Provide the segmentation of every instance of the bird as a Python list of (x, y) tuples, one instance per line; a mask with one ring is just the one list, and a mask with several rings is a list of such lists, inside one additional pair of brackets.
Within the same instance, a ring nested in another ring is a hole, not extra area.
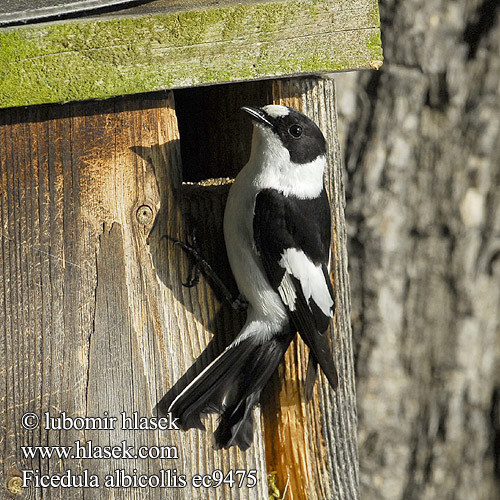
[(214, 435), (216, 449), (238, 446), (243, 452), (251, 445), (253, 438), (253, 409), (259, 402), (262, 391), (281, 361), (290, 343), (298, 332), (310, 350), (305, 385), (306, 399), (311, 400), (319, 364), (332, 388), (336, 389), (338, 381), (334, 358), (327, 331), (335, 309), (335, 297), (330, 275), (332, 261), (330, 248), (331, 230), (330, 206), (324, 184), (324, 172), (327, 165), (327, 143), (319, 127), (302, 112), (287, 106), (271, 104), (262, 107), (248, 106), (241, 108), (252, 120), (253, 128), (250, 157), (235, 179), (229, 191), (224, 214), (223, 229), (229, 263), (241, 296), (248, 303), (246, 321), (234, 341), (174, 398), (167, 411), (177, 418), (181, 429), (204, 428), (201, 417), (210, 413), (220, 414), (219, 423)]

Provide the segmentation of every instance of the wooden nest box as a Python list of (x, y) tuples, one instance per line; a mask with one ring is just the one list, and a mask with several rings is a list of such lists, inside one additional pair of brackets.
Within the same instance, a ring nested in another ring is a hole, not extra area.
[[(377, 0), (239, 1), (157, 0), (149, 3), (117, 6), (64, 19), (65, 7), (57, 6), (45, 20), (0, 11), (0, 327), (1, 336), (0, 396), (0, 485), (14, 498), (80, 499), (85, 498), (211, 499), (222, 498), (255, 499), (281, 498), (286, 488), (286, 499), (358, 499), (355, 400), (350, 329), (343, 186), (338, 147), (334, 83), (327, 73), (380, 67), (382, 59)], [(242, 105), (286, 104), (301, 110), (319, 123), (329, 143), (330, 167), (327, 180), (333, 215), (334, 278), (337, 306), (333, 331), (340, 384), (335, 393), (321, 377), (312, 402), (306, 405), (302, 391), (308, 349), (295, 340), (268, 388), (260, 410), (256, 410), (253, 446), (244, 453), (236, 449), (213, 451), (211, 432), (215, 419), (207, 419), (208, 432), (122, 428), (122, 415), (152, 417), (166, 392), (191, 380), (239, 331), (245, 316), (226, 305), (203, 277), (194, 289), (181, 286), (189, 272), (189, 259), (164, 236), (189, 240), (195, 227), (202, 251), (228, 283), (233, 283), (223, 245), (222, 218), (229, 183), (249, 157), (251, 125), (239, 110)], [(92, 459), (85, 454), (67, 458), (29, 456), (21, 446), (75, 446), (75, 442), (96, 447), (129, 445), (148, 450), (148, 457)], [(100, 489), (37, 487), (33, 480), (24, 489), (19, 480), (29, 470), (42, 476), (94, 474), (100, 481)], [(220, 471), (255, 471), (255, 486), (222, 483), (219, 487), (192, 487), (192, 478)], [(104, 487), (105, 477), (118, 471), (137, 477), (169, 474), (170, 486), (142, 488)], [(77, 425), (67, 429), (47, 428), (46, 413), (55, 418), (64, 414), (69, 418), (117, 417), (114, 429), (94, 429)], [(186, 475), (187, 486), (181, 488), (172, 478)], [(155, 447), (165, 447), (157, 457)]]

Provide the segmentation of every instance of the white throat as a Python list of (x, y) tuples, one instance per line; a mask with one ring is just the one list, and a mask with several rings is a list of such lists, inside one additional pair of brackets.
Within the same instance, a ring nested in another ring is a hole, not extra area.
[(291, 161), (289, 152), (282, 144), (279, 138), (267, 127), (255, 125), (253, 135), (250, 159), (244, 168), (253, 178), (253, 183), (257, 189), (275, 189), (287, 196), (291, 195), (301, 199), (309, 199), (318, 197), (323, 189), (323, 178), (326, 165), (326, 158), (323, 154), (307, 164), (298, 164)]

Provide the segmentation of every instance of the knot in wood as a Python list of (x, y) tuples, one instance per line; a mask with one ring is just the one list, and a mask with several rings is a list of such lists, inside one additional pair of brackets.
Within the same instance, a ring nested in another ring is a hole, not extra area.
[(153, 216), (153, 212), (152, 208), (148, 205), (142, 205), (137, 209), (136, 216), (139, 223), (145, 225), (149, 224), (152, 220)]
[(7, 488), (10, 493), (16, 495), (22, 493), (23, 488), (22, 487), (22, 478), (18, 476), (14, 476), (8, 481)]

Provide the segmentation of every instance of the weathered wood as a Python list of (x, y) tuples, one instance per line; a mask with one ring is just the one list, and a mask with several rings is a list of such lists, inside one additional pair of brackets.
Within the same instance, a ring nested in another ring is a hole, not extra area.
[[(165, 468), (187, 476), (240, 469), (257, 471), (258, 486), (251, 488), (105, 489), (95, 490), (100, 498), (157, 498), (186, 499), (209, 498), (261, 499), (267, 496), (267, 472), (277, 471), (276, 484), (290, 499), (357, 498), (356, 423), (349, 321), (349, 304), (343, 214), (343, 189), (337, 145), (333, 81), (311, 78), (178, 91), (181, 145), (171, 93), (145, 99), (140, 97), (102, 102), (5, 110), (0, 115), (0, 214), (2, 226), (1, 254), (0, 323), (4, 337), (0, 383), (6, 394), (0, 410), (3, 426), (1, 480), (6, 482), (25, 468), (51, 474), (87, 469), (102, 479), (116, 469), (152, 475)], [(271, 101), (295, 106), (312, 116), (322, 127), (331, 145), (328, 187), (333, 207), (335, 268), (333, 272), (338, 303), (334, 331), (340, 385), (333, 395), (322, 376), (313, 402), (306, 406), (302, 397), (306, 352), (301, 342), (293, 344), (280, 371), (266, 391), (262, 421), (256, 409), (253, 446), (244, 454), (234, 449), (215, 452), (211, 449), (216, 418), (207, 419), (207, 431), (147, 431), (113, 430), (27, 431), (21, 427), (21, 416), (28, 411), (58, 415), (120, 417), (121, 412), (151, 416), (158, 401), (166, 402), (229, 343), (239, 331), (245, 316), (218, 299), (203, 277), (196, 288), (186, 289), (180, 284), (187, 278), (188, 260), (164, 235), (187, 239), (195, 227), (202, 250), (226, 281), (232, 283), (223, 245), (222, 220), (229, 181), (181, 184), (180, 151), (184, 151), (187, 173), (201, 166), (206, 173), (233, 176), (246, 160), (252, 126), (238, 110), (242, 104), (264, 104)], [(180, 459), (72, 460), (22, 459), (20, 445), (72, 445), (76, 440), (96, 446), (117, 445), (124, 441), (133, 446), (176, 445)], [(82, 499), (82, 490), (28, 488), (31, 498)], [(189, 123), (189, 108), (181, 110), (190, 101), (200, 104), (201, 115)], [(216, 123), (226, 132), (216, 141), (209, 137)]]
[[(156, 403), (183, 374), (209, 342), (217, 301), (203, 282), (194, 292), (183, 288), (180, 279), (186, 274), (185, 257), (160, 237), (165, 234), (182, 236), (178, 131), (171, 94), (162, 99), (129, 99), (101, 103), (42, 107), (3, 111), (0, 120), (0, 192), (1, 244), (0, 328), (2, 332), (0, 382), (1, 388), (1, 481), (3, 485), (23, 469), (38, 469), (44, 474), (64, 473), (69, 468), (76, 474), (85, 468), (101, 477), (118, 469), (152, 475), (165, 468), (188, 476), (187, 488), (101, 489), (85, 493), (80, 489), (30, 489), (24, 494), (32, 498), (78, 499), (88, 495), (95, 498), (166, 498), (178, 499), (211, 498), (265, 498), (267, 491), (262, 432), (257, 424), (253, 447), (244, 454), (236, 450), (213, 452), (209, 435), (200, 432), (154, 431), (100, 430), (45, 431), (42, 426), (30, 432), (21, 427), (21, 417), (27, 411), (57, 415), (64, 411), (69, 416), (120, 416), (121, 411), (152, 417)], [(75, 440), (101, 445), (119, 445), (123, 439), (133, 446), (169, 445), (178, 446), (179, 460), (52, 460), (22, 458), (21, 445), (72, 445)], [(189, 486), (190, 475), (210, 473), (217, 469), (257, 469), (258, 486), (251, 488), (195, 489)], [(232, 332), (239, 318), (226, 310), (217, 324)], [(145, 224), (138, 221), (137, 214), (143, 205), (152, 210), (153, 219)]]
[(272, 383), (273, 394), (268, 395), (264, 408), (266, 457), (268, 470), (277, 472), (279, 490), (288, 490), (287, 498), (295, 500), (346, 499), (358, 499), (357, 426), (356, 405), (350, 322), (350, 297), (347, 261), (344, 209), (345, 204), (343, 180), (337, 136), (337, 124), (334, 81), (325, 79), (309, 78), (303, 79), (278, 81), (273, 83), (273, 101), (300, 109), (316, 121), (324, 133), (329, 145), (329, 168), (325, 177), (332, 208), (332, 247), (334, 262), (332, 273), (336, 296), (336, 313), (332, 327), (335, 349), (335, 361), (339, 375), (339, 385), (337, 391), (332, 391), (322, 374), (312, 402), (307, 404), (305, 400), (304, 385), (308, 355), (308, 350), (299, 338), (293, 342), (285, 357), (285, 361)]
[(0, 107), (102, 98), (126, 94), (220, 82), (267, 78), (285, 75), (334, 71), (377, 66), (382, 60), (377, 0), (270, 0), (262, 2), (228, 2), (215, 6), (188, 2), (189, 10), (183, 9), (183, 2), (173, 4), (177, 9), (133, 16), (115, 16), (0, 29)]
[(499, 2), (475, 0), (399, 1), (385, 0), (381, 4), (386, 62), (380, 73), (340, 75), (338, 82), (341, 122), (345, 127), (346, 166), (349, 172), (347, 216), (349, 230), (354, 338), (356, 342), (361, 496), (389, 500), (491, 500), (500, 498), (500, 189), (500, 31)]
[[(341, 379), (338, 391), (332, 394), (326, 382), (321, 381), (313, 402), (307, 405), (302, 394), (308, 350), (299, 339), (293, 343), (285, 357), (285, 362), (264, 392), (262, 415), (265, 437), (267, 472), (275, 472), (275, 483), (282, 494), (286, 490), (288, 499), (320, 499), (327, 498), (350, 499), (358, 498), (356, 423), (355, 397), (349, 315), (349, 292), (345, 243), (344, 202), (342, 171), (338, 147), (334, 81), (317, 78), (294, 79), (211, 87), (206, 89), (189, 89), (176, 92), (181, 136), (186, 142), (182, 144), (184, 170), (190, 179), (219, 174), (234, 176), (248, 159), (251, 131), (250, 121), (244, 114), (235, 112), (244, 104), (261, 105), (271, 102), (288, 105), (304, 111), (321, 126), (330, 145), (330, 168), (326, 175), (328, 190), (332, 205), (335, 266), (334, 273), (337, 307), (334, 326), (337, 364)], [(198, 229), (202, 251), (226, 280), (231, 280), (222, 239), (222, 214), (229, 185), (221, 180), (216, 185), (184, 184), (184, 195), (193, 223)], [(217, 124), (217, 130), (199, 136), (200, 124)], [(207, 212), (211, 214), (211, 225), (204, 224)], [(231, 339), (229, 334), (218, 350)]]

